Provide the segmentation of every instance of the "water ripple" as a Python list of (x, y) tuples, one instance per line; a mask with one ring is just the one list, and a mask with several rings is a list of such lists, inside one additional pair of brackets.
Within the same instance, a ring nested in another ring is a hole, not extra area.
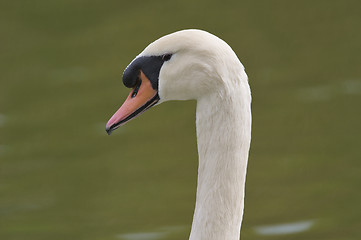
[(277, 235), (290, 234), (302, 232), (309, 230), (314, 224), (314, 220), (310, 220), (306, 221), (302, 221), (298, 222), (281, 224), (273, 225), (268, 225), (255, 227), (255, 230), (258, 234), (263, 235)]
[(357, 95), (361, 94), (361, 80), (348, 80), (344, 81), (322, 85), (316, 86), (300, 89), (298, 93), (298, 97), (302, 100), (307, 101), (326, 101), (338, 97), (348, 95)]
[(185, 226), (177, 225), (175, 226), (167, 226), (159, 228), (158, 231), (150, 232), (142, 232), (134, 233), (118, 234), (116, 237), (123, 240), (154, 240), (163, 239), (164, 237), (174, 233), (183, 231), (188, 228)]
[(117, 235), (117, 236), (119, 239), (128, 240), (155, 240), (163, 238), (166, 234), (167, 233), (161, 232), (145, 232), (143, 233), (130, 233)]

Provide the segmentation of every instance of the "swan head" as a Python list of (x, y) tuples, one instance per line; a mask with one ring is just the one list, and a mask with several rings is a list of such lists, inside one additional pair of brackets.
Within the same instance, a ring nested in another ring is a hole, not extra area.
[(150, 44), (128, 65), (123, 74), (123, 82), (125, 86), (132, 89), (126, 100), (116, 113), (111, 117), (106, 126), (106, 130), (108, 134), (117, 128), (145, 111), (156, 104), (166, 101), (173, 100), (181, 100), (198, 99), (215, 91), (226, 88), (230, 84), (223, 80), (228, 78), (224, 75), (232, 74), (232, 71), (243, 71), (243, 67), (232, 49), (221, 39), (207, 32), (200, 30), (183, 30), (164, 36)]

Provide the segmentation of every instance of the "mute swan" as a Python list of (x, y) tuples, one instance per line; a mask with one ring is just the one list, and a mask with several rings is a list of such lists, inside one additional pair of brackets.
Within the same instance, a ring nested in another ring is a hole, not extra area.
[(243, 66), (229, 45), (219, 38), (207, 32), (199, 30), (183, 30), (165, 36), (148, 45), (127, 67), (123, 74), (123, 82), (125, 86), (132, 89), (124, 103), (110, 119), (106, 125), (106, 130), (108, 134), (117, 128), (145, 111), (156, 104), (170, 100), (184, 100), (197, 99), (196, 118), (197, 143), (199, 160), (196, 202), (192, 226), (189, 240), (239, 240), (243, 213), (246, 170), (251, 137), (251, 97), (248, 79)]

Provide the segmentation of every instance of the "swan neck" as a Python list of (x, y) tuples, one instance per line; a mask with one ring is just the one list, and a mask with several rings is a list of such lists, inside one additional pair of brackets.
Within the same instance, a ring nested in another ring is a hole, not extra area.
[[(237, 89), (231, 94), (215, 94), (198, 100), (197, 105), (197, 141), (199, 158), (198, 177), (196, 203), (191, 233), (190, 240), (239, 240), (243, 211), (246, 170), (250, 143), (251, 120), (249, 87), (247, 83), (247, 88), (241, 88)], [(243, 99), (239, 96), (249, 96), (249, 98)]]

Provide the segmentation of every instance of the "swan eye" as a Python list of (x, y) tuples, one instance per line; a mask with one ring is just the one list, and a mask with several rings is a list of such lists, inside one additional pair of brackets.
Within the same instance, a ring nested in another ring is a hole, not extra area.
[(165, 61), (169, 61), (171, 59), (172, 55), (173, 54), (166, 54), (162, 55), (162, 60)]
[(142, 82), (140, 78), (140, 77), (137, 78), (137, 82), (136, 86), (135, 86), (132, 94), (131, 97), (132, 98), (136, 97), (137, 94), (141, 85), (141, 81)]

